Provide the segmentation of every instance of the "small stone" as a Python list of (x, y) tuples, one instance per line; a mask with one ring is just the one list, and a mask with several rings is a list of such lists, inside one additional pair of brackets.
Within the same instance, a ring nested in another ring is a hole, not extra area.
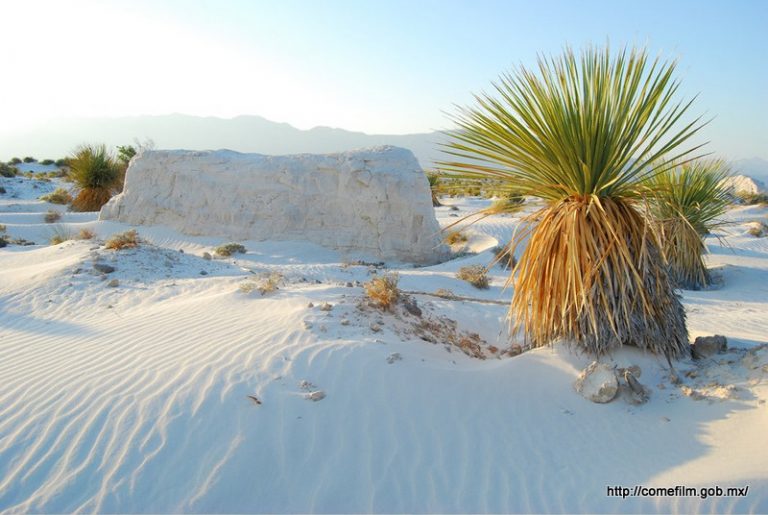
[(204, 270), (202, 270), (198, 273), (203, 276), (208, 275), (208, 272)]
[(354, 286), (352, 282), (346, 282), (346, 285), (344, 285), (348, 288), (350, 288)]
[(325, 398), (326, 394), (321, 390), (316, 390), (305, 394), (305, 398), (312, 401), (316, 402), (321, 400)]
[(636, 377), (629, 369), (625, 369), (623, 376), (628, 388), (628, 394), (626, 398), (628, 399), (630, 403), (637, 405), (646, 403), (650, 396), (650, 391), (638, 381)]
[(102, 273), (108, 274), (113, 272), (116, 271), (116, 268), (110, 265), (102, 263), (94, 263), (93, 266), (94, 269)]
[(303, 324), (305, 330), (308, 330), (312, 328), (313, 326), (313, 324), (312, 323), (308, 321), (304, 321)]
[(370, 329), (374, 332), (376, 333), (381, 331), (381, 327), (377, 324), (375, 323), (371, 323), (370, 325)]
[(183, 249), (178, 249), (178, 251), (180, 254), (184, 254), (185, 253)]
[(315, 305), (311, 302), (309, 302), (307, 306), (309, 308), (313, 308), (314, 306)]
[(388, 364), (392, 364), (396, 361), (398, 361), (402, 360), (402, 357), (400, 353), (395, 352), (389, 355), (386, 360)]
[(715, 354), (724, 353), (727, 349), (727, 341), (726, 336), (718, 335), (711, 336), (697, 337), (691, 347), (693, 359), (699, 359), (711, 356)]
[(107, 284), (108, 287), (117, 287), (119, 286), (119, 282), (118, 279), (111, 279)]
[(593, 362), (580, 373), (574, 385), (575, 390), (588, 400), (597, 403), (607, 403), (613, 400), (616, 396), (619, 390), (619, 384), (614, 369), (605, 363)]
[(324, 302), (323, 304), (319, 306), (320, 311), (329, 312), (333, 309), (333, 305), (327, 302)]
[(212, 260), (212, 256), (209, 252), (205, 251), (207, 252), (203, 252), (202, 257), (205, 260)]
[(347, 319), (345, 318), (341, 320), (340, 323), (343, 326), (348, 326), (350, 323), (351, 322)]
[(459, 211), (459, 208), (456, 206), (451, 206), (450, 209), (452, 211)]

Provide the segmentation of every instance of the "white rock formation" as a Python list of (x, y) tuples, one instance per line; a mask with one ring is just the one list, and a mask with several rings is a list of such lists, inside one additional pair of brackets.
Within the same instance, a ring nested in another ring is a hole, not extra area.
[(187, 234), (217, 236), (235, 240), (306, 240), (341, 251), (384, 259), (421, 263), (437, 262), (444, 251), (432, 205), (429, 184), (415, 157), (409, 150), (388, 146), (336, 154), (314, 155), (269, 156), (228, 151), (147, 151), (133, 159), (126, 175), (124, 190), (103, 207), (99, 218), (113, 220), (135, 225), (167, 225)]
[(762, 183), (746, 175), (735, 175), (724, 179), (721, 183), (721, 185), (732, 194), (736, 195), (741, 194), (757, 194), (763, 192), (765, 188)]

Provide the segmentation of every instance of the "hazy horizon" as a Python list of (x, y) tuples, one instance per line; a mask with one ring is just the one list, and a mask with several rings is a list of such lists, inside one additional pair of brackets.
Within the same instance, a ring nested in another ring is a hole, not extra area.
[(701, 132), (699, 141), (711, 141), (707, 151), (733, 159), (756, 157), (768, 160), (768, 104), (764, 100), (768, 77), (765, 54), (764, 20), (768, 19), (768, 2), (743, 0), (730, 3), (656, 0), (635, 4), (595, 0), (581, 3), (553, 0), (539, 2), (431, 0), (373, 2), (285, 0), (280, 2), (231, 0), (214, 3), (174, 1), (27, 0), (0, 3), (0, 15), (6, 22), (0, 36), (2, 70), (9, 74), (0, 101), (0, 139), (27, 133), (33, 140), (38, 129), (69, 119), (183, 115), (229, 119), (241, 116), (256, 116), (304, 130), (324, 126), (375, 135), (423, 134), (452, 128), (449, 114), (473, 102), (473, 94), (491, 90), (491, 82), (517, 65), (534, 66), (537, 56), (557, 54), (567, 45), (579, 50), (589, 44), (646, 47), (651, 54), (678, 61), (677, 76), (681, 81), (678, 99), (685, 100), (697, 96), (688, 117), (714, 118)]

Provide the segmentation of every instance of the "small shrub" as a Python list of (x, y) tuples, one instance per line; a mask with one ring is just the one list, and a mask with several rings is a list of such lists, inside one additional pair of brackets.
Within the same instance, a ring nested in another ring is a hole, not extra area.
[(6, 227), (4, 224), (0, 224), (0, 233), (5, 233), (7, 228)]
[(487, 271), (485, 267), (481, 265), (472, 265), (463, 267), (457, 272), (456, 277), (469, 283), (479, 289), (485, 289), (489, 288), (489, 281), (487, 275)]
[(54, 164), (58, 167), (60, 168), (69, 166), (70, 160), (69, 158), (63, 158), (56, 160)]
[(237, 253), (243, 254), (246, 253), (246, 249), (243, 245), (236, 243), (232, 242), (220, 246), (214, 249), (214, 253), (219, 256), (226, 257), (230, 256)]
[(56, 190), (48, 194), (39, 197), (39, 200), (41, 200), (55, 204), (64, 205), (68, 204), (72, 202), (72, 198), (68, 191), (62, 188), (57, 188)]
[(81, 190), (73, 201), (72, 206), (76, 211), (97, 211), (111, 198), (113, 191), (120, 185), (120, 167), (108, 152), (105, 145), (85, 145), (78, 148), (69, 163), (70, 169), (69, 175)]
[(15, 157), (11, 159), (9, 163), (12, 165), (14, 165), (21, 164), (22, 162), (21, 158)]
[(493, 249), (495, 256), (494, 263), (498, 263), (504, 270), (512, 269), (516, 266), (517, 262), (516, 258), (510, 249), (509, 245), (499, 245)]
[(240, 284), (238, 289), (242, 292), (248, 294), (254, 291), (258, 291), (263, 296), (273, 292), (279, 289), (279, 286), (283, 280), (283, 275), (278, 272), (270, 272), (263, 275), (257, 281), (248, 281)]
[(454, 245), (466, 243), (469, 239), (460, 231), (452, 231), (447, 233), (444, 239), (445, 243), (449, 245)]
[(4, 177), (9, 178), (15, 177), (18, 173), (18, 169), (14, 166), (4, 163), (0, 163), (0, 176)]
[(455, 293), (448, 289), (442, 288), (438, 288), (434, 293), (435, 296), (443, 298), (450, 299), (456, 298), (456, 297)]
[(37, 161), (34, 157), (28, 156), (23, 159), (24, 164), (25, 163), (33, 163)]
[(46, 166), (55, 164), (54, 160), (50, 159), (44, 159), (41, 163), (42, 165), (46, 165)]
[(490, 207), (485, 210), (486, 213), (491, 214), (507, 214), (516, 212), (521, 210), (524, 200), (522, 196), (510, 194), (498, 199), (493, 202)]
[(83, 228), (78, 232), (77, 237), (78, 240), (89, 240), (94, 238), (95, 234), (93, 230), (87, 228)]
[(136, 248), (139, 244), (139, 240), (137, 231), (133, 229), (125, 232), (112, 235), (105, 243), (105, 248), (109, 249), (120, 250), (130, 248)]
[(747, 232), (751, 236), (760, 238), (768, 235), (768, 226), (765, 222), (759, 221), (750, 222), (750, 227)]
[(45, 215), (43, 220), (47, 223), (54, 223), (60, 220), (62, 216), (60, 212), (58, 211), (53, 210), (49, 210)]
[(391, 273), (373, 278), (370, 282), (365, 283), (364, 287), (366, 295), (375, 306), (385, 310), (390, 310), (397, 301), (400, 295), (398, 287), (399, 275), (396, 273)]
[(57, 245), (72, 239), (72, 234), (63, 226), (59, 226), (54, 229), (52, 236), (49, 241), (51, 245)]

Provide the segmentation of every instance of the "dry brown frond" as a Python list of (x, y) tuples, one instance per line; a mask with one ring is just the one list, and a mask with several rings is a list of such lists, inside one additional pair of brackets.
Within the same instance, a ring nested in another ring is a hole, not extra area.
[(365, 291), (368, 298), (378, 307), (386, 310), (390, 310), (398, 300), (400, 293), (398, 287), (399, 276), (396, 272), (379, 276), (374, 278), (370, 281), (364, 284)]
[(515, 286), (515, 291), (525, 291), (527, 295), (515, 295), (510, 311), (516, 330), (524, 326), (525, 334), (533, 346), (543, 346), (560, 338), (598, 356), (627, 343), (672, 357), (680, 356), (688, 350), (688, 338), (683, 307), (675, 293), (658, 247), (658, 241), (643, 217), (628, 200), (589, 197), (585, 199), (571, 198), (552, 204), (541, 211), (538, 224), (530, 229), (530, 239), (517, 267), (518, 275), (509, 279)]
[(82, 212), (99, 211), (103, 205), (108, 202), (112, 195), (110, 188), (83, 188), (79, 192), (72, 202), (72, 210)]
[(132, 229), (123, 233), (119, 233), (111, 236), (105, 243), (105, 248), (108, 249), (120, 250), (128, 248), (136, 248), (139, 244), (139, 240), (137, 231)]

